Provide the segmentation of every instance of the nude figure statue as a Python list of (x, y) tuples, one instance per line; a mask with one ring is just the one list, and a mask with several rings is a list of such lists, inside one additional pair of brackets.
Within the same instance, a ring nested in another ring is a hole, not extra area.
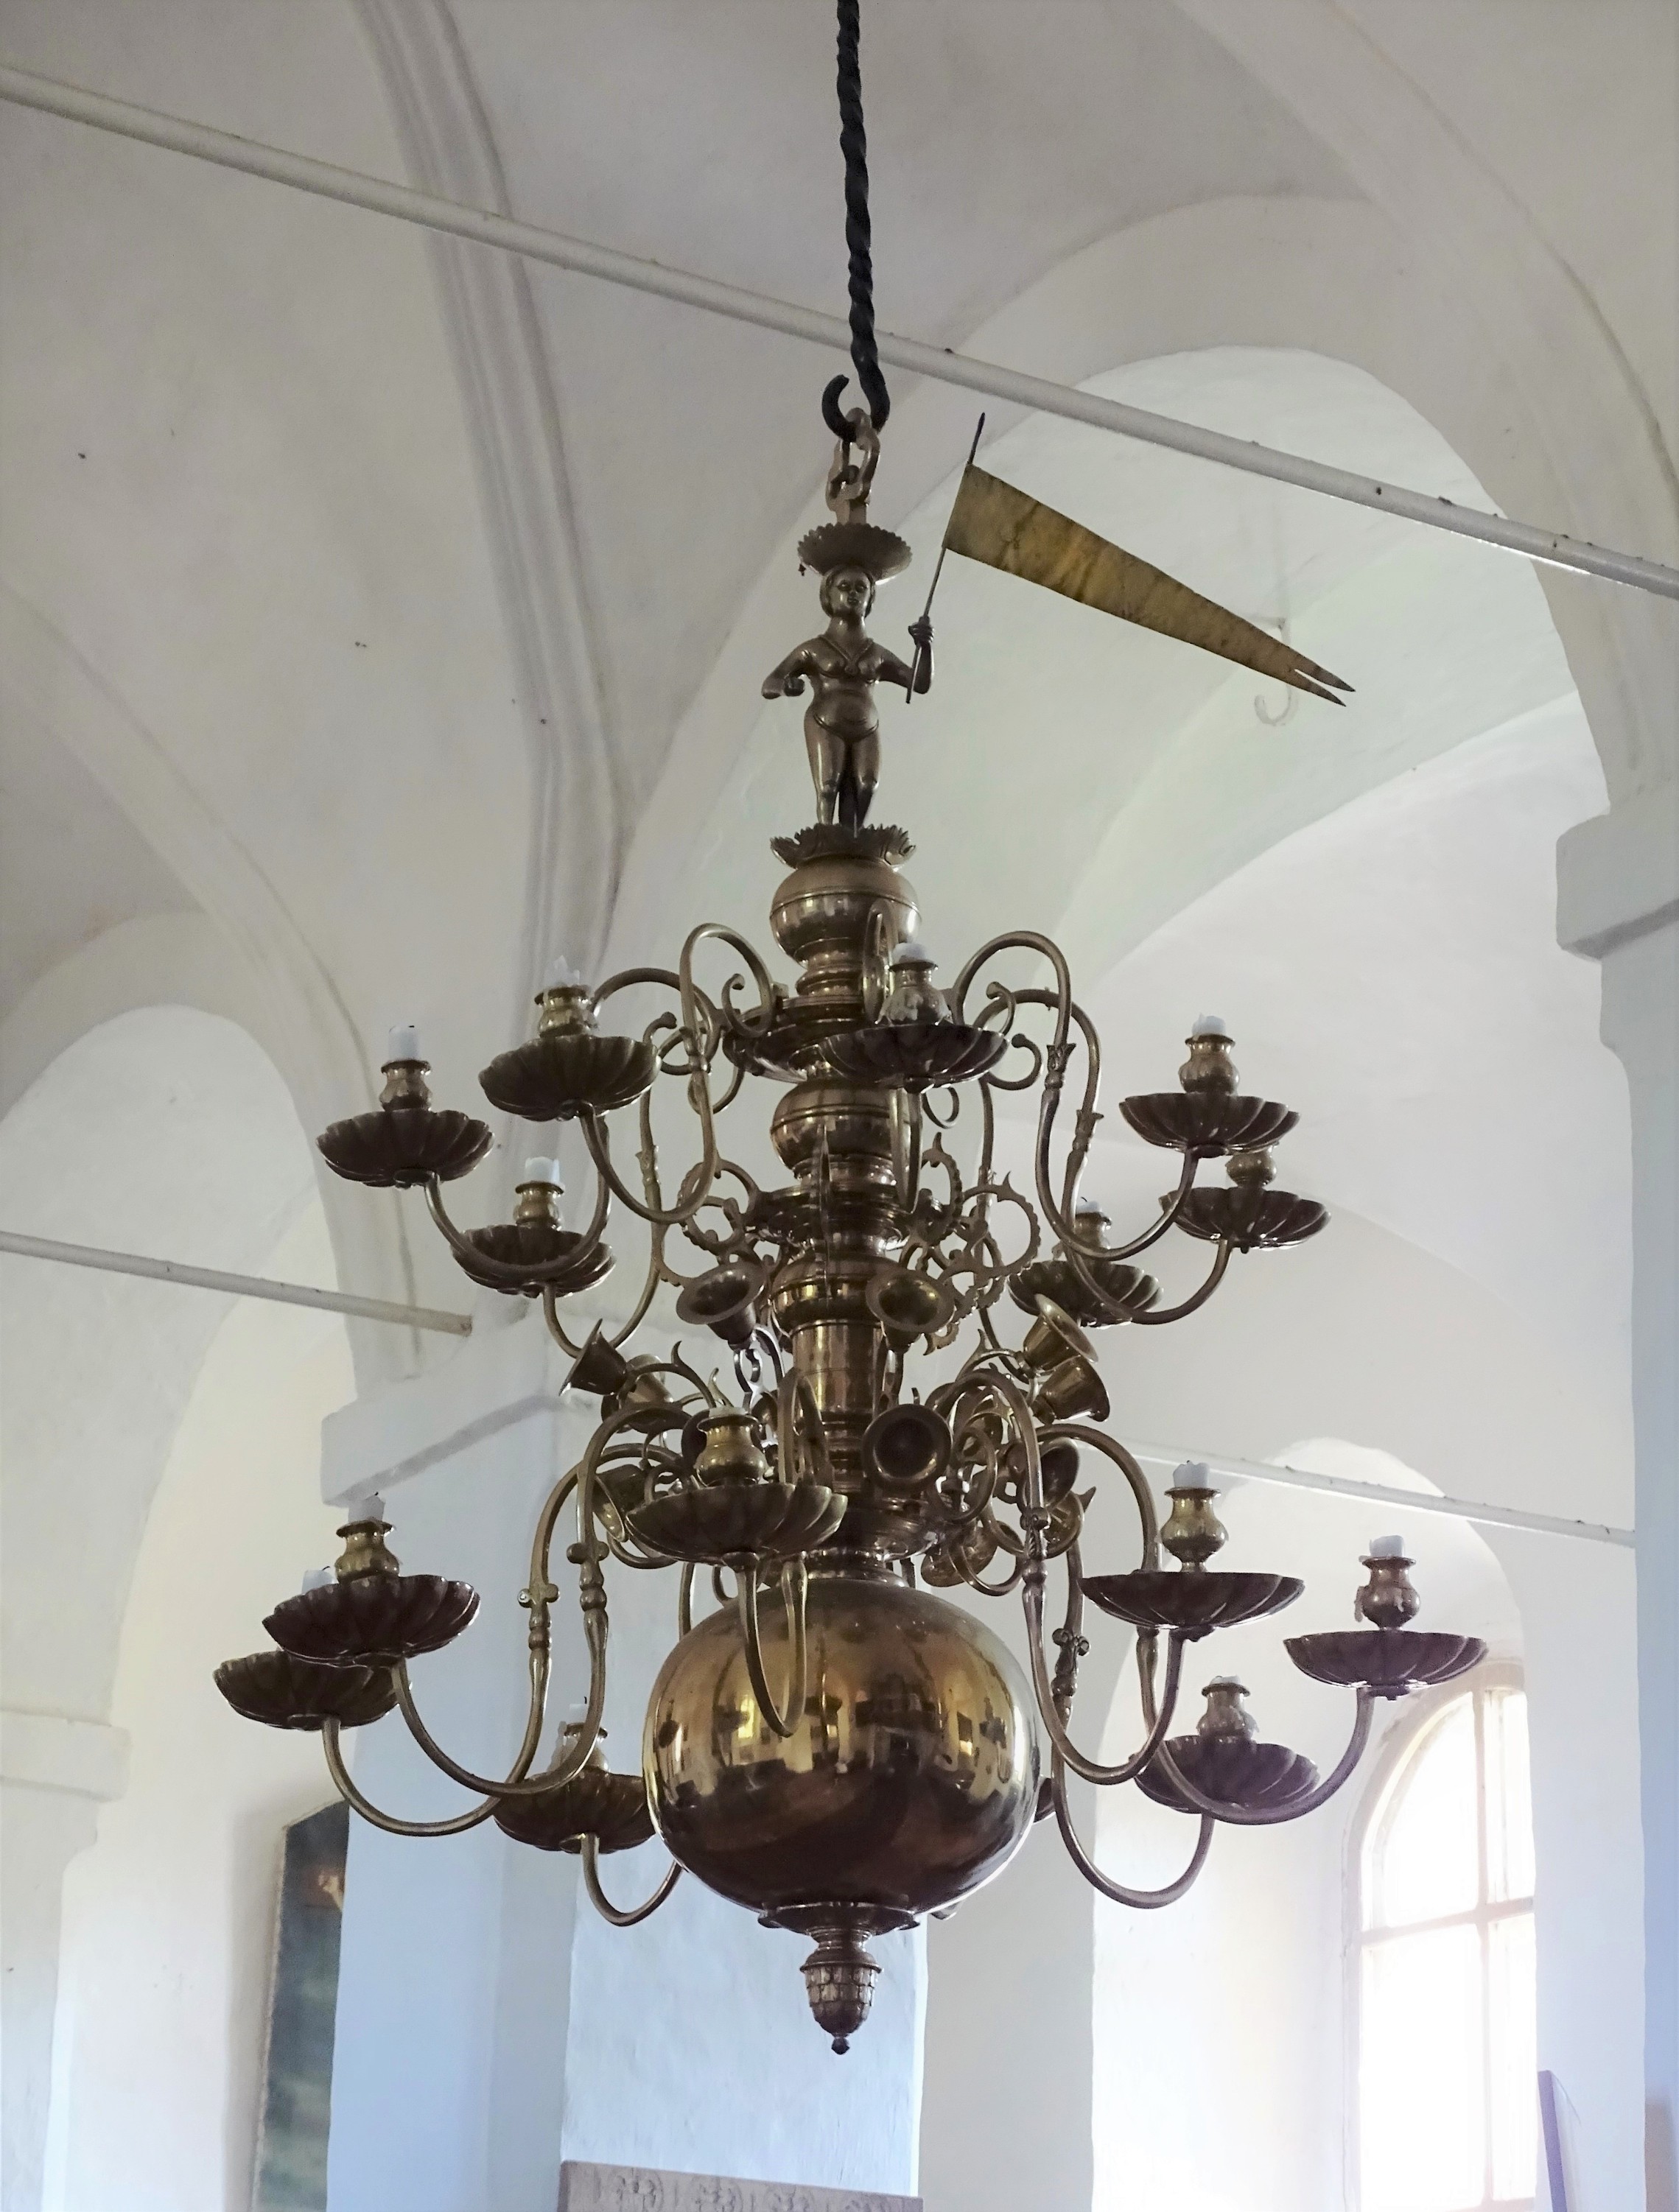
[(932, 682), (931, 625), (922, 618), (909, 627), (917, 649), (913, 667), (868, 635), (863, 623), (873, 603), (876, 585), (862, 565), (840, 563), (823, 574), (819, 601), (830, 618), (825, 631), (796, 647), (763, 681), (765, 698), (801, 696), (808, 679), (812, 697), (804, 716), (804, 730), (820, 823), (857, 830), (866, 819), (879, 777), (879, 719), (873, 687), (880, 681), (903, 685), (907, 696), (926, 694)]

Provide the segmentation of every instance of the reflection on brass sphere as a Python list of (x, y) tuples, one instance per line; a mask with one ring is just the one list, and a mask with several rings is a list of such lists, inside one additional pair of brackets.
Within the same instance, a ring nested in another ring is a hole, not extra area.
[[(763, 1914), (829, 1902), (885, 1916), (917, 1915), (960, 1899), (1002, 1868), (1031, 1827), (1038, 1788), (1038, 1753), (1025, 1682), (1003, 1646), (981, 1623), (927, 1591), (909, 1589), (886, 1568), (814, 1562), (808, 1590), (809, 1687), (802, 1722), (790, 1739), (776, 1736), (757, 1709), (733, 1607), (704, 1620), (670, 1653), (652, 1693), (643, 1740), (643, 1767), (655, 1822), (672, 1855), (710, 1888)], [(789, 1680), (788, 1637), (780, 1602), (763, 1606), (765, 1666), (772, 1694)]]

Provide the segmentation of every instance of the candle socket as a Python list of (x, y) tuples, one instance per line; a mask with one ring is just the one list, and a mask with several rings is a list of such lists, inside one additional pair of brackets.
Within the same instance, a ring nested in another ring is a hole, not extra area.
[(725, 1408), (701, 1417), (703, 1441), (694, 1466), (694, 1479), (706, 1486), (721, 1482), (764, 1482), (771, 1480), (771, 1469), (759, 1442), (758, 1425), (751, 1415), (738, 1408)]
[(1408, 1571), (1414, 1563), (1404, 1556), (1372, 1556), (1362, 1559), (1369, 1577), (1354, 1595), (1354, 1615), (1378, 1628), (1401, 1628), (1417, 1616), (1420, 1604), (1420, 1596), (1410, 1582)]
[(430, 1095), (425, 1079), (431, 1065), (424, 1060), (388, 1060), (380, 1069), (386, 1081), (380, 1095), (380, 1104), (386, 1109), (429, 1108)]
[(1272, 1182), (1275, 1172), (1274, 1158), (1269, 1148), (1230, 1153), (1226, 1161), (1226, 1175), (1231, 1183), (1239, 1188), (1256, 1194)]
[(1182, 1089), (1191, 1093), (1235, 1094), (1239, 1077), (1232, 1058), (1232, 1041), (1228, 1036), (1208, 1033), (1188, 1037), (1189, 1059), (1179, 1068), (1178, 1076)]
[(392, 1525), (380, 1517), (351, 1521), (335, 1532), (345, 1540), (345, 1548), (334, 1565), (337, 1580), (343, 1582), (374, 1575), (397, 1576), (400, 1571), (398, 1559), (387, 1549), (384, 1539)]
[(515, 1224), (534, 1223), (560, 1231), (564, 1225), (561, 1209), (563, 1190), (558, 1183), (544, 1180), (520, 1182), (516, 1187), (513, 1218)]
[(1243, 1702), (1249, 1693), (1245, 1686), (1234, 1677), (1218, 1677), (1203, 1686), (1206, 1707), (1197, 1723), (1197, 1735), (1205, 1739), (1251, 1739), (1256, 1735), (1256, 1724)]
[(946, 994), (931, 981), (936, 964), (922, 945), (911, 943), (899, 947), (891, 961), (891, 987), (880, 1016), (881, 1022), (892, 1025), (946, 1022), (952, 1018)]
[(1200, 1486), (1183, 1486), (1169, 1488), (1165, 1495), (1172, 1501), (1171, 1511), (1159, 1534), (1161, 1542), (1187, 1571), (1199, 1571), (1226, 1542), (1227, 1533), (1213, 1511), (1213, 1502), (1219, 1493), (1214, 1488)]
[(539, 1010), (537, 1029), (538, 1036), (593, 1034), (595, 1024), (592, 991), (581, 983), (546, 988), (537, 994), (535, 1003)]

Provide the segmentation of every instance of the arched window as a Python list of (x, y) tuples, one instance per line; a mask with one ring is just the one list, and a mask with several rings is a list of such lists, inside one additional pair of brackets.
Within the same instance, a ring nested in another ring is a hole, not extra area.
[(1525, 1696), (1514, 1679), (1493, 1674), (1439, 1705), (1410, 1738), (1374, 1798), (1359, 1850), (1356, 1979), (1358, 2020), (1359, 2212), (1530, 2212), (1536, 2193), (1536, 2100), (1532, 1839)]

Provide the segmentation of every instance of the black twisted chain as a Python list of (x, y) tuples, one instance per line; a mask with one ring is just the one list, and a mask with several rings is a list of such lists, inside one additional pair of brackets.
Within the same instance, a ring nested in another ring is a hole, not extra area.
[[(837, 0), (837, 89), (841, 125), (840, 142), (845, 172), (845, 196), (852, 362), (875, 429), (879, 432), (887, 422), (891, 404), (876, 348), (866, 132), (861, 87), (859, 0)], [(822, 408), (824, 422), (836, 437), (849, 443), (849, 426), (838, 402), (848, 379), (836, 378), (824, 391)]]

